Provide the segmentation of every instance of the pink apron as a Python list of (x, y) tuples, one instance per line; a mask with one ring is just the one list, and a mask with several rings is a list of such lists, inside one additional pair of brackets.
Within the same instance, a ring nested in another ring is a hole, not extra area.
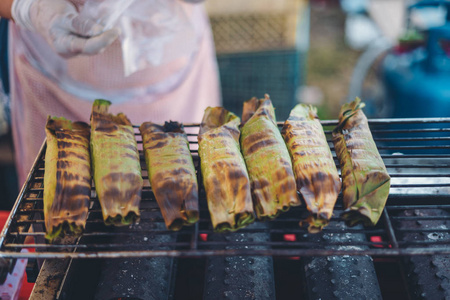
[[(170, 120), (186, 123), (200, 123), (205, 107), (220, 105), (220, 93), (216, 60), (211, 31), (203, 5), (186, 4), (180, 1), (194, 26), (198, 46), (193, 53), (189, 53), (165, 65), (139, 71), (127, 77), (123, 76), (120, 42), (116, 41), (101, 54), (94, 56), (80, 56), (65, 61), (55, 54), (41, 38), (29, 32), (25, 32), (13, 25), (10, 30), (11, 90), (11, 102), (12, 126), (19, 183), (23, 184), (45, 138), (44, 126), (48, 115), (65, 117), (71, 120), (89, 122), (93, 99), (100, 97), (113, 101), (110, 111), (113, 113), (124, 112), (132, 123), (138, 125), (145, 121), (161, 123)], [(54, 60), (60, 62), (61, 68), (46, 70), (45, 66), (49, 64), (57, 65)]]

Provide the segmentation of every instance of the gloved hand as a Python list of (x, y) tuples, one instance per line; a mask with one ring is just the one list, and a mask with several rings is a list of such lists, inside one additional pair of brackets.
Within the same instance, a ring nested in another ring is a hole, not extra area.
[(118, 29), (111, 29), (103, 32), (103, 26), (95, 23), (94, 20), (81, 17), (72, 3), (66, 0), (14, 0), (12, 7), (12, 16), (16, 24), (27, 29), (41, 34), (57, 53), (66, 58), (81, 54), (92, 55), (102, 52), (107, 47), (118, 37), (119, 33)]

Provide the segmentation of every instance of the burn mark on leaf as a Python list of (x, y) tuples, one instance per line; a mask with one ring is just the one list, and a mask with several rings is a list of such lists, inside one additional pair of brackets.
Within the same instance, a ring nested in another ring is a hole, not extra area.
[(72, 162), (71, 161), (63, 160), (58, 160), (57, 163), (57, 169), (68, 169), (72, 166)]
[(265, 139), (264, 139), (257, 141), (259, 142), (254, 143), (247, 149), (246, 154), (246, 155), (250, 155), (259, 150), (272, 145), (277, 144), (277, 141), (273, 139), (269, 138)]
[(84, 184), (75, 184), (71, 186), (69, 186), (65, 189), (65, 193), (69, 195), (69, 197), (73, 198), (77, 195), (83, 196), (87, 198), (85, 199), (89, 199), (88, 195), (90, 195), (91, 188), (90, 185)]
[(232, 168), (234, 169), (229, 169), (227, 173), (227, 176), (231, 182), (237, 182), (241, 179), (247, 179), (248, 177), (246, 173), (242, 170), (239, 168)]
[(311, 182), (309, 178), (305, 176), (303, 177), (298, 177), (296, 182), (297, 184), (297, 188), (300, 189), (303, 187), (307, 187), (311, 185)]
[(161, 141), (155, 144), (149, 145), (145, 148), (149, 150), (150, 150), (162, 148), (168, 144), (168, 141)]
[(174, 176), (178, 176), (184, 174), (191, 174), (191, 170), (190, 170), (186, 168), (179, 168), (175, 169), (171, 171), (170, 170), (170, 174)]
[(208, 134), (209, 138), (214, 139), (214, 138), (223, 137), (228, 138), (230, 137), (229, 133), (223, 131), (219, 131), (221, 132), (211, 133)]
[(189, 161), (187, 159), (181, 158), (177, 158), (179, 159), (172, 160), (171, 163), (176, 164), (185, 165), (189, 164)]
[(128, 153), (122, 153), (120, 156), (120, 157), (125, 158), (131, 159), (134, 160), (138, 159), (135, 153), (134, 154)]
[[(97, 132), (107, 133), (111, 134), (117, 131), (119, 127), (113, 124), (109, 125), (109, 124), (102, 124), (101, 121), (99, 125), (98, 123), (98, 127), (97, 125), (94, 130)], [(103, 125), (107, 125), (109, 126), (101, 126)]]
[(76, 158), (81, 160), (88, 161), (89, 159), (89, 157), (88, 156), (77, 153), (78, 152), (60, 150), (58, 153), (58, 159), (63, 159)]
[(71, 142), (63, 141), (58, 141), (58, 148), (60, 149), (73, 148), (77, 146), (78, 145)]
[(177, 122), (171, 121), (168, 122), (166, 121), (163, 128), (164, 128), (164, 132), (174, 132), (183, 133), (184, 131), (184, 126), (181, 124)]
[(60, 140), (71, 140), (81, 142), (87, 141), (86, 140), (87, 137), (82, 135), (67, 131), (57, 131), (56, 133), (56, 137)]
[(122, 144), (121, 146), (126, 149), (132, 150), (134, 152), (138, 151), (137, 150), (136, 146), (132, 144)]
[(257, 180), (252, 181), (251, 185), (253, 190), (258, 190), (263, 189), (269, 186), (270, 186), (270, 182), (266, 179), (262, 178)]
[(284, 168), (280, 168), (282, 169), (278, 169), (275, 173), (275, 180), (280, 181), (284, 180), (287, 177), (291, 175), (289, 174), (293, 172), (290, 172), (286, 169)]
[(295, 181), (288, 179), (290, 178), (286, 178), (282, 181), (279, 182), (281, 182), (279, 185), (279, 189), (281, 192), (281, 194), (288, 194), (292, 191), (296, 191), (296, 185)]
[(117, 198), (117, 196), (121, 194), (121, 191), (116, 187), (109, 187), (104, 193), (104, 201), (105, 205), (107, 203), (113, 204), (111, 202), (111, 199)]
[(313, 175), (315, 180), (317, 180), (323, 182), (328, 178), (327, 174), (326, 174), (323, 172), (320, 171), (318, 172)]

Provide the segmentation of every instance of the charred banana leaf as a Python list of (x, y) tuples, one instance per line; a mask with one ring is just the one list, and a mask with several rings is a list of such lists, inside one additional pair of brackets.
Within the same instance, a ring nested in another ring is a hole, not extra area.
[(141, 169), (139, 155), (133, 129), (130, 122), (124, 114), (113, 115), (108, 113), (108, 109), (111, 103), (106, 100), (95, 100), (93, 107), (91, 118), (91, 147), (92, 165), (95, 188), (101, 205), (104, 222), (108, 225), (127, 225), (138, 221), (140, 216), (139, 207), (143, 182), (141, 174)]
[(198, 221), (199, 217), (198, 200), (198, 187), (195, 169), (189, 147), (189, 143), (182, 124), (175, 122), (166, 122), (164, 126), (159, 125), (149, 122), (145, 122), (140, 126), (140, 130), (142, 137), (146, 163), (149, 175), (150, 183), (154, 194), (163, 215), (167, 228), (171, 230), (180, 230), (183, 225), (188, 225), (193, 224)]
[(63, 118), (48, 117), (45, 130), (47, 139), (47, 145), (45, 157), (44, 190), (44, 214), (46, 230), (46, 237), (50, 242), (59, 237), (63, 237), (66, 233), (75, 236), (79, 236), (84, 230), (88, 213), (89, 201), (91, 193), (91, 173), (90, 164), (89, 141), (90, 130), (88, 124), (81, 122), (72, 122)]
[(240, 142), (242, 151), (247, 167), (249, 173), (252, 190), (252, 195), (256, 213), (259, 219), (273, 219), (282, 212), (286, 211), (292, 206), (301, 205), (297, 195), (296, 184), (291, 161), (286, 145), (277, 126), (273, 107), (270, 99), (267, 94), (264, 99), (252, 98), (244, 103)]
[(254, 221), (255, 217), (254, 215), (250, 189), (249, 177), (244, 160), (240, 151), (239, 140), (240, 133), (239, 128), (240, 119), (232, 113), (221, 107), (208, 107), (205, 111), (198, 136), (199, 146), (199, 155), (201, 159), (201, 168), (207, 200), (213, 226), (216, 232), (233, 231), (246, 226)]
[(302, 196), (311, 215), (306, 220), (309, 224), (308, 232), (315, 233), (321, 231), (323, 227), (328, 224), (333, 212), (334, 206), (341, 188), (341, 184), (338, 172), (330, 149), (327, 142), (326, 137), (317, 115), (317, 109), (310, 105), (298, 104), (291, 112), (282, 129), (282, 133), (291, 157), (295, 177), (298, 191)]
[(340, 112), (339, 123), (333, 131), (333, 142), (335, 146), (335, 150), (340, 163), (343, 185), (343, 199), (345, 211), (343, 212), (342, 217), (348, 225), (352, 226), (360, 222), (366, 225), (374, 225), (378, 222), (383, 210), (389, 194), (390, 184), (390, 178), (383, 161), (379, 153), (369, 128), (367, 119), (362, 110), (364, 105), (358, 97), (355, 101), (343, 105)]

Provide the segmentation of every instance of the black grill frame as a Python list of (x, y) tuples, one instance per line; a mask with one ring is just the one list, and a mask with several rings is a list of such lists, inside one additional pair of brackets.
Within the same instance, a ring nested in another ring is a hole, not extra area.
[[(450, 229), (444, 225), (423, 229), (420, 234), (437, 234), (436, 241), (402, 240), (402, 235), (408, 232), (408, 228), (401, 228), (402, 221), (414, 221), (435, 220), (437, 224), (450, 224), (450, 118), (418, 118), (414, 119), (373, 119), (368, 121), (376, 144), (392, 178), (391, 193), (381, 219), (375, 227), (358, 227), (338, 229), (324, 229), (323, 234), (364, 234), (367, 238), (366, 242), (346, 240), (330, 243), (311, 243), (305, 238), (308, 234), (306, 226), (299, 227), (298, 222), (308, 214), (305, 205), (292, 208), (264, 227), (240, 229), (239, 233), (264, 232), (270, 236), (271, 242), (263, 244), (249, 241), (240, 243), (238, 247), (230, 247), (230, 241), (216, 242), (201, 239), (212, 232), (203, 185), (199, 173), (200, 221), (192, 227), (186, 227), (177, 233), (159, 229), (163, 221), (149, 184), (142, 152), (142, 143), (138, 128), (134, 126), (140, 151), (144, 182), (141, 206), (141, 222), (155, 222), (155, 230), (140, 231), (138, 225), (125, 228), (114, 228), (105, 226), (102, 221), (99, 204), (93, 188), (87, 227), (82, 237), (78, 239), (66, 239), (65, 244), (51, 245), (45, 242), (42, 204), (45, 142), (19, 195), (0, 237), (0, 255), (5, 258), (107, 258), (134, 257), (190, 257), (246, 255), (259, 256), (319, 256), (342, 255), (399, 256), (450, 254)], [(148, 246), (126, 245), (108, 242), (111, 238), (127, 234), (140, 235), (148, 242)], [(200, 171), (197, 144), (198, 124), (185, 125), (189, 139), (196, 169)], [(441, 216), (399, 216), (399, 212), (438, 208), (449, 214)], [(334, 156), (334, 148), (331, 142), (331, 129), (338, 124), (336, 120), (321, 121)], [(154, 235), (168, 235), (170, 242), (157, 244), (151, 242)], [(341, 194), (335, 207), (336, 211), (342, 210)], [(34, 237), (34, 243), (24, 243), (27, 236)], [(341, 222), (338, 215), (332, 217), (332, 222)], [(20, 250), (33, 248), (36, 252), (25, 252)], [(374, 241), (371, 237), (381, 237), (381, 241)]]

